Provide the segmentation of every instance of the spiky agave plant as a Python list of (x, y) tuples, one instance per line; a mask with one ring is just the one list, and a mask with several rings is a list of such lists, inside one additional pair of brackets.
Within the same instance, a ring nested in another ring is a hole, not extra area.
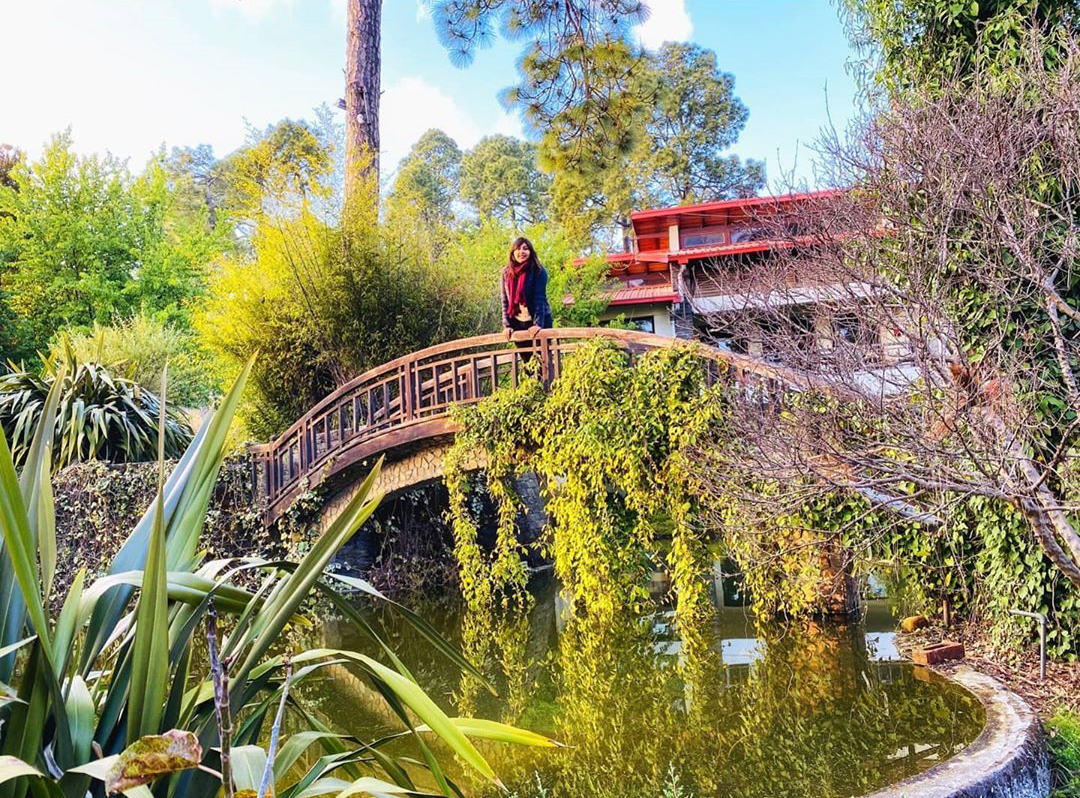
[[(157, 421), (162, 407), (159, 395), (149, 388), (110, 371), (98, 363), (78, 360), (66, 341), (59, 355), (51, 354), (45, 358), (40, 370), (34, 371), (8, 363), (8, 373), (0, 375), (0, 426), (8, 440), (15, 465), (21, 465), (29, 450), (34, 432), (45, 408), (45, 399), (54, 386), (60, 386), (51, 451), (56, 469), (72, 463), (95, 459), (113, 462), (132, 462), (153, 460), (157, 449)], [(179, 457), (192, 440), (192, 430), (176, 409), (165, 404), (164, 445), (165, 457)]]
[[(433, 782), (447, 797), (457, 795), (424, 738), (435, 733), (467, 764), (493, 781), (497, 777), (469, 738), (487, 738), (533, 745), (554, 745), (548, 739), (498, 723), (446, 716), (424, 692), (379, 635), (322, 576), (331, 557), (372, 512), (380, 499), (369, 495), (378, 471), (377, 465), (356, 496), (296, 565), (245, 560), (202, 561), (197, 544), (223, 455), (226, 433), (250, 368), (250, 363), (166, 480), (163, 467), (157, 498), (113, 560), (109, 574), (88, 586), (80, 570), (55, 618), (46, 614), (55, 571), (54, 513), (49, 485), (51, 436), (60, 391), (59, 380), (48, 394), (18, 477), (7, 441), (0, 435), (0, 683), (0, 798), (102, 795), (108, 790), (135, 796), (236, 796), (395, 795), (417, 792), (417, 770), (385, 749), (393, 739), (411, 737)], [(288, 689), (332, 663), (352, 665), (374, 686), (403, 724), (400, 733), (369, 741), (325, 727)], [(320, 649), (294, 653), (289, 662), (270, 651), (288, 623), (297, 621), (300, 604), (316, 588), (372, 638), (380, 654), (374, 657), (353, 651)], [(211, 638), (213, 673), (201, 672), (192, 661), (209, 613), (231, 614), (228, 634)], [(420, 618), (400, 608), (422, 635), (461, 668), (480, 675)], [(282, 712), (293, 711), (307, 729), (278, 744)], [(253, 593), (231, 584), (238, 571), (262, 571), (261, 585)], [(287, 774), (312, 745), (323, 752), (299, 779)], [(276, 709), (271, 746), (262, 747), (264, 724)], [(380, 598), (380, 594), (359, 580), (346, 580)]]

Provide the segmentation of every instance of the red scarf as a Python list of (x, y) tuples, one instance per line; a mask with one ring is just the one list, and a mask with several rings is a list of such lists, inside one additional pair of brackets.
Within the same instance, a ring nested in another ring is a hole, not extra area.
[(520, 305), (527, 305), (525, 294), (526, 273), (529, 265), (528, 261), (523, 264), (511, 264), (505, 273), (506, 291), (508, 298), (507, 319), (512, 318), (517, 315)]

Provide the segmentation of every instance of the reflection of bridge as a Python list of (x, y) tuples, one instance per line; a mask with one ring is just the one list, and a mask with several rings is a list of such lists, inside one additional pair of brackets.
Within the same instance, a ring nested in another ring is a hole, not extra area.
[(588, 338), (603, 337), (614, 341), (633, 355), (678, 344), (698, 346), (708, 364), (707, 377), (711, 382), (724, 373), (738, 380), (769, 381), (778, 376), (778, 370), (752, 358), (653, 334), (603, 328), (561, 328), (544, 330), (533, 339), (528, 332), (514, 334), (517, 347), (509, 347), (503, 334), (495, 334), (458, 340), (428, 348), (397, 359), (362, 374), (328, 395), (272, 443), (252, 447), (255, 466), (257, 496), (264, 501), (268, 524), (278, 517), (300, 493), (341, 473), (355, 464), (385, 453), (393, 457), (426, 449), (455, 432), (449, 413), (451, 406), (477, 403), (501, 387), (516, 386), (524, 374), (527, 361), (536, 360), (545, 388), (559, 376), (565, 356)]

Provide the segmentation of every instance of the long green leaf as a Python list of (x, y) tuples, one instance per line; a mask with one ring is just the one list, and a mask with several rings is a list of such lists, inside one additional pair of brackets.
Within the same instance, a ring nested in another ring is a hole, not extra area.
[(81, 604), (85, 578), (85, 568), (80, 568), (74, 578), (56, 623), (53, 644), (53, 659), (60, 673), (65, 673), (71, 651), (80, 623), (80, 616), (79, 609)]
[[(10, 713), (5, 722), (2, 753), (26, 761), (36, 761), (39, 755), (48, 715), (51, 692), (48, 684), (49, 676), (42, 643), (39, 638), (32, 646), (18, 690), (19, 703), (11, 705)], [(0, 796), (5, 797), (23, 794), (25, 790), (25, 783), (0, 783)]]
[(25, 782), (29, 781), (35, 798), (64, 798), (64, 794), (56, 784), (45, 776), (36, 768), (30, 766), (19, 757), (0, 756), (0, 782), (4, 789), (10, 789), (19, 778)]
[(349, 798), (356, 795), (367, 794), (375, 796), (386, 795), (399, 795), (412, 792), (404, 788), (372, 777), (362, 777), (349, 784), (345, 789), (337, 793), (336, 798)]
[(76, 675), (71, 680), (66, 701), (67, 712), (71, 731), (73, 753), (77, 763), (82, 764), (90, 760), (94, 730), (95, 708), (91, 694), (85, 682), (80, 676)]
[[(489, 680), (454, 646), (447, 640), (419, 614), (405, 606), (385, 596), (364, 580), (333, 573), (327, 573), (328, 579), (335, 580), (373, 596), (391, 605), (397, 613), (407, 621), (412, 628), (461, 670), (468, 673), (478, 680), (491, 695), (496, 695), (496, 690)], [(339, 609), (346, 612), (355, 622), (358, 615), (345, 600), (332, 593), (328, 587), (322, 591), (327, 594)], [(382, 643), (377, 638), (376, 643)]]
[[(539, 734), (495, 721), (475, 718), (461, 717), (449, 718), (449, 722), (467, 736), (487, 740), (510, 743), (518, 745), (540, 747), (563, 747), (561, 743)], [(419, 726), (416, 731), (432, 731), (427, 726)]]
[(325, 777), (316, 780), (304, 790), (291, 796), (291, 798), (316, 798), (316, 796), (324, 796), (337, 793), (349, 787), (351, 782), (335, 777)]
[(381, 457), (347, 506), (318, 539), (293, 572), (284, 581), (284, 587), (269, 600), (256, 618), (248, 637), (253, 642), (242, 665), (235, 671), (235, 677), (240, 683), (275, 642), (282, 630), (304, 600), (332, 557), (376, 509), (382, 495), (369, 500), (369, 494), (381, 469), (382, 461)]
[(290, 735), (281, 748), (275, 759), (273, 767), (275, 783), (283, 780), (293, 766), (310, 746), (324, 739), (334, 738), (339, 740), (344, 739), (342, 735), (327, 732), (313, 731), (305, 731)]
[(262, 747), (255, 745), (246, 745), (230, 748), (233, 770), (233, 781), (238, 792), (246, 790), (257, 792), (267, 761), (266, 751)]
[(5, 755), (0, 755), (0, 783), (23, 777), (43, 777), (43, 774), (30, 765), (16, 757)]
[(155, 522), (144, 574), (144, 580), (136, 611), (132, 678), (129, 695), (127, 715), (127, 739), (130, 746), (141, 737), (159, 733), (168, 675), (169, 638), (168, 634), (163, 485), (159, 485)]
[[(230, 613), (244, 612), (251, 602), (259, 603), (258, 599), (243, 589), (221, 584), (192, 573), (180, 571), (167, 571), (166, 576), (166, 589), (169, 600), (196, 605), (212, 596), (218, 609)], [(116, 586), (141, 586), (145, 575), (140, 571), (131, 571), (100, 578), (82, 592), (79, 616), (83, 622), (94, 609), (96, 604)]]
[(42, 594), (47, 599), (51, 594), (56, 569), (57, 549), (54, 505), (51, 484), (51, 458), (46, 447), (47, 454), (42, 460), (40, 467), (42, 471), (37, 492), (37, 535), (42, 583)]
[(462, 759), (480, 773), (497, 784), (501, 784), (490, 766), (463, 733), (415, 682), (369, 657), (360, 653), (343, 650), (329, 650), (323, 649), (319, 651), (335, 656), (344, 657), (363, 666), (377, 681), (382, 683), (425, 723), (428, 729), (436, 734)]
[(21, 640), (10, 644), (0, 648), (0, 657), (5, 657), (37, 639), (36, 634)]
[[(0, 530), (4, 536), (3, 559), (10, 562), (18, 583), (25, 609), (29, 615), (36, 634), (47, 644), (50, 632), (41, 595), (36, 564), (34, 535), (29, 526), (27, 509), (19, 488), (11, 453), (4, 435), (0, 432)], [(27, 468), (37, 467), (28, 461)], [(4, 639), (4, 644), (12, 641)]]
[[(245, 366), (216, 411), (202, 426), (165, 483), (164, 500), (166, 536), (178, 535), (197, 539), (199, 528), (185, 528), (175, 522), (180, 518), (205, 515), (205, 505), (211, 496), (204, 486), (215, 482), (224, 454), (224, 447), (231, 422), (253, 364), (253, 358)], [(95, 606), (88, 628), (81, 668), (85, 674), (89, 671), (113, 628), (123, 614), (132, 593), (132, 587), (118, 586)], [(152, 507), (136, 526), (114, 558), (109, 570), (111, 574), (143, 569), (155, 514)], [(193, 545), (185, 541), (176, 551), (188, 551)]]
[[(5, 736), (4, 751), (25, 758), (36, 758), (37, 751), (30, 751), (30, 745), (36, 747), (40, 740), (31, 741), (29, 735), (42, 724), (51, 707), (55, 720), (55, 758), (63, 767), (72, 764), (69, 728), (57, 670), (53, 661), (49, 627), (39, 580), (35, 536), (24, 499), (16, 477), (13, 460), (5, 438), (0, 432), (0, 522), (4, 543), (0, 561), (9, 563), (17, 579), (24, 609), (17, 613), (21, 619), (23, 611), (30, 619), (38, 638), (32, 659), (36, 666), (23, 681), (32, 687), (35, 699), (13, 710), (12, 723), (17, 715), (24, 715), (23, 728)], [(40, 472), (39, 463), (27, 459), (25, 468)], [(15, 631), (14, 627), (5, 627), (5, 636)], [(18, 608), (13, 601), (7, 609)], [(47, 420), (50, 415), (47, 411), (41, 421)], [(9, 744), (9, 738), (18, 742)]]

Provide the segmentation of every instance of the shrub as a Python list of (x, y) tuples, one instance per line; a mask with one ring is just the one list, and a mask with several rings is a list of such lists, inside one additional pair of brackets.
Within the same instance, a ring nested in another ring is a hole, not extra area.
[[(95, 459), (117, 462), (153, 461), (157, 452), (157, 421), (161, 400), (156, 393), (127, 378), (115, 376), (96, 362), (77, 362), (69, 349), (65, 362), (49, 356), (39, 372), (25, 371), (9, 363), (10, 372), (0, 376), (0, 427), (10, 442), (14, 463), (21, 466), (30, 448), (33, 434), (42, 416), (46, 397), (59, 379), (58, 409), (55, 418), (51, 443), (52, 467), (59, 468), (71, 463)], [(191, 429), (173, 406), (166, 404), (164, 424), (164, 448), (166, 457), (178, 457), (193, 438)]]
[[(123, 375), (141, 386), (160, 386), (162, 373), (167, 362), (169, 391), (172, 401), (183, 407), (201, 407), (209, 401), (213, 386), (207, 355), (199, 350), (191, 334), (167, 325), (154, 316), (141, 312), (121, 318), (110, 325), (95, 325), (90, 332), (72, 333), (67, 336), (71, 349), (79, 361), (97, 363), (113, 373)], [(62, 346), (53, 346), (54, 356), (62, 355)]]

